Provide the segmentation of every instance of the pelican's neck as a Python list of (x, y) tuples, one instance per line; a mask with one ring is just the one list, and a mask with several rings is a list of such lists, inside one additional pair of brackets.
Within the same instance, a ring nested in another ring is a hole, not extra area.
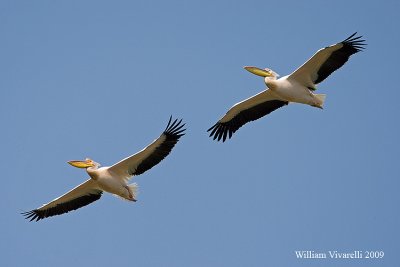
[(98, 171), (99, 166), (96, 163), (96, 165), (92, 167), (88, 167), (86, 170), (89, 175), (93, 180), (97, 180), (99, 176)]
[(264, 81), (268, 88), (273, 90), (277, 88), (276, 77), (265, 77)]

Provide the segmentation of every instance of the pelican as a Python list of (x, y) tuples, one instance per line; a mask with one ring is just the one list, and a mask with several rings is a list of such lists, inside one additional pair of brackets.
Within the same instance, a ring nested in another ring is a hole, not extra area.
[(231, 138), (233, 134), (242, 126), (247, 123), (258, 119), (272, 112), (277, 109), (287, 105), (291, 102), (305, 104), (322, 109), (325, 99), (325, 94), (313, 94), (316, 89), (316, 85), (325, 80), (328, 76), (341, 67), (347, 62), (350, 56), (364, 49), (365, 40), (361, 40), (362, 36), (354, 36), (358, 33), (354, 33), (342, 42), (320, 49), (306, 62), (291, 74), (278, 79), (279, 75), (270, 69), (261, 69), (256, 67), (248, 66), (243, 68), (256, 75), (263, 77), (265, 83), (268, 88), (261, 92), (232, 106), (228, 111), (217, 123), (206, 131), (211, 132), (209, 136), (216, 140), (225, 142), (227, 137)]
[(78, 160), (67, 161), (69, 164), (78, 168), (85, 168), (90, 178), (86, 181), (63, 195), (40, 207), (31, 211), (22, 213), (26, 219), (34, 220), (38, 221), (45, 218), (66, 213), (70, 211), (78, 209), (100, 199), (103, 192), (108, 192), (127, 200), (135, 202), (137, 193), (137, 183), (127, 184), (132, 176), (140, 175), (150, 169), (164, 159), (171, 151), (180, 138), (185, 134), (183, 128), (185, 124), (181, 124), (182, 120), (175, 119), (171, 124), (172, 117), (170, 117), (167, 127), (160, 136), (144, 149), (137, 153), (128, 157), (109, 167), (100, 167), (100, 164), (88, 158), (82, 161)]

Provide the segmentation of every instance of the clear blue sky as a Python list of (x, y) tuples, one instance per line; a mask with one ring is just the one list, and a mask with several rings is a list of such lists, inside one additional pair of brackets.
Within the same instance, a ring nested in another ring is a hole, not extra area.
[[(399, 263), (399, 141), (399, 22), (400, 3), (395, 1), (170, 1), (0, 1), (0, 65), (1, 175), (0, 266), (194, 266), (394, 266)], [(206, 132), (233, 104), (264, 89), (263, 79), (245, 71), (242, 67), (248, 65), (271, 68), (281, 75), (289, 74), (320, 48), (343, 40), (355, 31), (363, 35), (368, 44), (366, 51), (352, 57), (348, 63), (319, 86), (318, 92), (328, 94), (324, 111), (294, 103), (240, 129), (231, 140), (223, 144), (212, 141)], [(141, 187), (137, 203), (130, 203), (106, 194), (100, 201), (71, 213), (30, 224), (18, 213), (36, 208), (69, 190), (87, 178), (85, 171), (70, 167), (65, 161), (90, 157), (106, 166), (138, 151), (160, 135), (170, 115), (183, 118), (187, 125), (187, 133), (168, 158), (146, 173), (134, 179)], [(294, 250), (337, 251), (371, 250), (384, 251), (386, 256), (380, 260), (297, 260)]]

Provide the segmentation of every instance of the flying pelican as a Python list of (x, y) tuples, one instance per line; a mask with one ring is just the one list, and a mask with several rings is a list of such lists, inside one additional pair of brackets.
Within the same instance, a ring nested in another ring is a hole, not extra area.
[(248, 122), (256, 120), (289, 103), (293, 102), (305, 104), (322, 109), (325, 99), (325, 94), (313, 94), (316, 89), (316, 85), (325, 80), (328, 76), (341, 67), (347, 62), (350, 56), (364, 49), (365, 40), (361, 40), (362, 36), (354, 37), (358, 33), (354, 33), (342, 42), (320, 49), (306, 62), (291, 74), (278, 79), (279, 75), (270, 69), (261, 69), (249, 66), (243, 67), (248, 71), (264, 78), (267, 89), (255, 95), (232, 106), (228, 111), (217, 123), (207, 130), (214, 139), (225, 141), (227, 137), (231, 138), (233, 134), (242, 126)]
[(100, 167), (100, 164), (90, 159), (82, 161), (75, 160), (67, 162), (71, 165), (78, 168), (85, 168), (90, 178), (65, 194), (42, 206), (31, 211), (21, 213), (28, 219), (38, 221), (48, 217), (62, 214), (85, 206), (99, 199), (104, 191), (123, 198), (130, 201), (136, 201), (136, 193), (137, 187), (136, 183), (128, 184), (129, 179), (133, 176), (142, 174), (156, 165), (166, 157), (171, 151), (180, 138), (185, 134), (183, 128), (185, 124), (181, 124), (182, 120), (175, 119), (171, 124), (172, 117), (170, 117), (167, 127), (161, 135), (149, 145), (141, 151), (122, 160), (110, 167)]

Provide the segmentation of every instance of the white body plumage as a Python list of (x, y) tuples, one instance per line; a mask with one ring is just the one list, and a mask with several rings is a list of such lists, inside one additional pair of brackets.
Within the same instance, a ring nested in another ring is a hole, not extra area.
[(171, 117), (166, 128), (160, 136), (145, 148), (137, 153), (122, 160), (109, 167), (100, 167), (100, 164), (90, 159), (69, 161), (68, 163), (73, 166), (79, 168), (85, 168), (90, 178), (86, 181), (71, 190), (63, 195), (36, 209), (22, 213), (27, 219), (38, 221), (45, 218), (66, 213), (81, 208), (99, 199), (104, 191), (115, 195), (130, 201), (136, 201), (136, 195), (137, 187), (136, 183), (128, 184), (129, 180), (134, 176), (142, 174), (156, 165), (168, 155), (184, 133), (185, 129), (183, 128), (185, 124), (181, 124), (182, 120), (174, 120), (173, 123)]
[(224, 142), (227, 138), (231, 138), (233, 134), (241, 127), (248, 122), (256, 120), (292, 102), (304, 104), (322, 109), (326, 96), (323, 94), (314, 94), (313, 91), (316, 90), (316, 85), (324, 80), (335, 71), (346, 63), (350, 56), (362, 50), (365, 44), (361, 36), (355, 37), (356, 32), (343, 41), (319, 50), (307, 61), (291, 74), (278, 79), (278, 75), (270, 69), (263, 69), (248, 66), (243, 68), (254, 74), (263, 77), (268, 89), (235, 104), (228, 111), (217, 123), (207, 130), (213, 139)]
[(320, 94), (315, 94), (308, 88), (288, 75), (277, 79), (273, 77), (265, 77), (264, 81), (268, 88), (272, 91), (271, 93), (275, 94), (276, 98), (285, 101), (298, 103), (305, 104), (316, 107), (322, 108), (324, 102), (325, 96)]

